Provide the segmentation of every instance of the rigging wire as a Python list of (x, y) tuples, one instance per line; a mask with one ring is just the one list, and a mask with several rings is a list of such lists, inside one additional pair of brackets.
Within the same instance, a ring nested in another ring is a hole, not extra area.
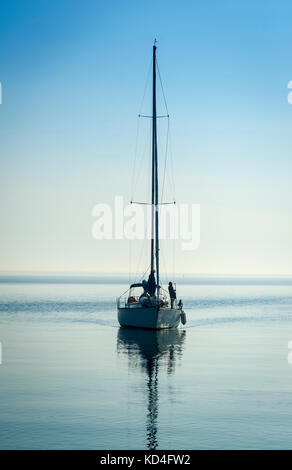
[(131, 201), (133, 198), (134, 186), (134, 182), (136, 166), (137, 155), (138, 145), (139, 136), (140, 124), (140, 120), (142, 109), (144, 102), (148, 84), (149, 82), (151, 67), (152, 60), (150, 60), (150, 61), (147, 74), (142, 98), (139, 110), (137, 123), (137, 127), (135, 145), (135, 149), (133, 167), (132, 175), (131, 190)]
[[(137, 159), (136, 168), (140, 168), (142, 167), (145, 160), (145, 155), (148, 147), (148, 143), (151, 147), (151, 123), (149, 123), (149, 133), (147, 133), (145, 140), (143, 153), (142, 151), (139, 158), (138, 156)], [(139, 174), (136, 170), (133, 176), (133, 192), (132, 196), (131, 201), (133, 201), (138, 183), (140, 182), (141, 175), (145, 173), (139, 171)], [(137, 172), (137, 177), (136, 175)]]
[(162, 91), (164, 102), (167, 114), (168, 116), (169, 114), (167, 104), (164, 91), (163, 85), (162, 83), (160, 71), (157, 59), (156, 60), (156, 64), (158, 72), (159, 79)]
[(164, 267), (164, 278), (166, 279), (166, 283), (167, 282), (169, 278), (168, 273), (167, 265), (164, 254), (164, 250), (161, 250), (162, 259)]
[[(176, 197), (175, 196), (174, 170), (173, 169), (173, 159), (171, 146), (170, 135), (170, 120), (168, 119), (166, 134), (166, 139), (164, 155), (164, 168), (163, 172), (162, 185), (161, 198), (160, 203), (163, 204), (163, 200), (165, 187), (169, 186), (170, 190), (169, 196), (175, 204)], [(169, 171), (168, 164), (169, 160), (170, 160), (171, 167)], [(160, 140), (159, 136), (158, 134), (159, 142)]]
[(174, 239), (172, 242), (172, 278), (175, 279), (175, 244), (176, 240)]
[(167, 124), (167, 132), (166, 139), (165, 156), (163, 177), (162, 188), (160, 201), (162, 204), (163, 200), (164, 190), (165, 183), (166, 167), (167, 163), (168, 147), (169, 128), (169, 119), (168, 117)]
[[(174, 170), (172, 148), (171, 141), (170, 122), (168, 117), (167, 124), (166, 144), (165, 151), (164, 170), (163, 177), (161, 199), (161, 203), (163, 200), (163, 198), (166, 181), (166, 176), (168, 176), (172, 193), (173, 201), (177, 200), (176, 199), (175, 194)], [(162, 81), (159, 66), (157, 62), (158, 75), (164, 101), (165, 108), (168, 115), (169, 115), (167, 104)], [(175, 237), (172, 241), (172, 274), (173, 280), (175, 277)], [(171, 166), (170, 170), (170, 176), (167, 170), (167, 161), (170, 161)], [(162, 257), (165, 265), (166, 265), (163, 250), (162, 253)], [(167, 272), (166, 273), (166, 277), (168, 277)], [(168, 153), (169, 155), (170, 158), (168, 158)]]
[[(175, 200), (175, 190), (174, 177), (173, 164), (173, 160), (171, 146), (171, 135), (170, 130), (169, 119), (168, 120), (168, 126), (167, 133), (168, 145), (170, 148), (171, 166), (172, 164), (171, 172), (173, 188), (173, 200)], [(164, 89), (162, 80), (159, 67), (158, 61), (156, 59), (156, 63), (158, 72), (159, 80), (162, 92), (165, 107), (168, 117), (169, 118), (169, 113), (166, 99)], [(166, 167), (166, 162), (165, 165)]]
[[(157, 60), (156, 59), (156, 64), (158, 72), (159, 81), (162, 93), (164, 104), (166, 111), (166, 116), (157, 116), (160, 117), (167, 117), (167, 125), (165, 147), (161, 197), (160, 198), (160, 204), (163, 203), (164, 194), (168, 178), (170, 185), (170, 192), (172, 192), (173, 197), (173, 201), (175, 201), (175, 188), (174, 177), (173, 156), (171, 146), (171, 139), (169, 114), (159, 67)], [(141, 114), (149, 81), (149, 77), (153, 60), (151, 59), (148, 71), (139, 113), (138, 117), (133, 168), (131, 190), (131, 203), (133, 200), (137, 185), (140, 180), (136, 175), (137, 168), (141, 168), (145, 157), (148, 141), (151, 155), (151, 122), (150, 120), (149, 133), (145, 141), (143, 152), (138, 157), (138, 147), (140, 136), (140, 118), (145, 117)], [(145, 267), (147, 260), (147, 245), (146, 241), (148, 240), (147, 234), (148, 230), (148, 216), (147, 214), (144, 230), (144, 239), (138, 261), (137, 272), (135, 277), (137, 278), (142, 258), (143, 251), (145, 250)], [(130, 239), (129, 256), (129, 262), (130, 266), (129, 271), (129, 282), (131, 278), (132, 260), (132, 245)], [(175, 264), (175, 240), (173, 240), (173, 261), (172, 265), (173, 269), (173, 276), (174, 278)], [(167, 270), (163, 250), (161, 252), (167, 280), (168, 279)], [(148, 179), (148, 196), (150, 201), (151, 193), (151, 182), (149, 177)], [(151, 171), (151, 157), (148, 161), (148, 176)], [(170, 173), (167, 167), (167, 163), (170, 159), (170, 166), (171, 164)], [(151, 268), (148, 266), (141, 279), (147, 272)], [(159, 207), (159, 212), (161, 216), (161, 207)], [(160, 137), (158, 133), (158, 139), (161, 143)], [(153, 117), (151, 116), (144, 116), (147, 117)]]
[(144, 236), (144, 241), (143, 239), (142, 246), (140, 252), (139, 258), (138, 260), (138, 264), (136, 273), (135, 278), (139, 278), (138, 276), (140, 268), (140, 266), (142, 258), (143, 252), (145, 252), (146, 238), (146, 236)]
[[(163, 85), (160, 72), (159, 66), (157, 61), (156, 61), (159, 79), (163, 97), (165, 107), (168, 118), (167, 122), (166, 141), (165, 150), (164, 167), (162, 185), (161, 200), (161, 204), (163, 201), (164, 191), (165, 189), (166, 181), (169, 177), (169, 181), (174, 202), (176, 200), (175, 195), (176, 191), (175, 190), (174, 176), (173, 157), (171, 145), (171, 139), (170, 126), (169, 113)], [(175, 238), (172, 241), (172, 275), (174, 280), (175, 274)], [(168, 279), (167, 268), (164, 255), (164, 250), (161, 250), (162, 257), (165, 268), (166, 279)], [(171, 175), (169, 175), (167, 168), (168, 154), (170, 154), (171, 172), (170, 170)], [(160, 210), (161, 213), (161, 207)]]
[[(139, 139), (140, 133), (140, 116), (144, 103), (146, 93), (150, 78), (150, 74), (152, 62), (152, 58), (149, 62), (148, 70), (144, 87), (144, 89), (140, 106), (137, 120), (137, 124), (135, 144), (134, 158), (132, 170), (131, 192), (130, 196), (132, 201), (134, 197), (135, 185), (135, 178), (137, 162), (138, 146)], [(132, 268), (132, 244), (130, 239), (129, 241), (129, 282), (131, 282)], [(146, 148), (148, 137), (146, 140), (145, 147)], [(143, 155), (144, 157), (145, 152), (144, 150)]]
[(150, 266), (150, 263), (140, 278), (140, 281), (142, 281), (145, 276), (146, 275), (148, 271), (150, 271), (151, 264)]
[(146, 80), (144, 88), (143, 96), (141, 102), (139, 110), (139, 116), (141, 115), (142, 109), (143, 106), (146, 93), (148, 84), (149, 82), (150, 74), (152, 63), (152, 59), (151, 57), (150, 61), (147, 74)]
[(138, 117), (137, 124), (136, 134), (135, 145), (134, 161), (133, 164), (132, 172), (131, 191), (131, 200), (133, 200), (134, 186), (134, 179), (136, 167), (137, 153), (138, 146), (138, 142), (140, 126), (140, 117)]
[(132, 249), (131, 240), (129, 240), (129, 286), (131, 283), (131, 275), (132, 259)]
[(174, 162), (172, 150), (172, 143), (171, 145), (172, 140), (171, 135), (171, 131), (169, 127), (169, 151), (170, 157), (171, 173), (172, 187), (173, 193), (173, 197), (175, 201), (175, 196), (176, 192), (174, 176)]
[[(146, 255), (147, 249), (147, 240), (148, 242), (147, 235), (147, 220), (145, 225), (144, 223), (144, 236), (141, 248), (140, 253), (138, 260), (137, 270), (136, 273), (135, 278), (138, 278), (138, 274), (140, 269), (140, 265), (142, 260), (143, 251)], [(146, 268), (148, 269), (144, 272), (146, 273), (149, 268)], [(146, 266), (146, 261), (145, 264)], [(143, 273), (143, 275), (142, 278), (144, 275)]]

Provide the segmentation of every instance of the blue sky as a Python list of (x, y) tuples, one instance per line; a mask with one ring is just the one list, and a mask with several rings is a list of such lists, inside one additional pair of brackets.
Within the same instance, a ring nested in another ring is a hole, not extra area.
[(155, 36), (158, 41), (158, 58), (171, 118), (172, 151), (174, 160), (177, 202), (201, 203), (201, 245), (198, 251), (187, 253), (176, 250), (176, 268), (180, 273), (292, 274), (292, 229), (291, 148), (292, 106), (287, 103), (288, 83), (292, 79), (291, 38), (291, 2), (247, 1), (135, 1), (21, 1), (0, 2), (0, 77), (3, 101), (0, 107), (1, 234), (0, 253), (0, 270), (128, 272), (128, 241), (98, 242), (91, 237), (91, 208), (98, 202), (112, 202), (116, 194), (129, 198), (137, 119)]

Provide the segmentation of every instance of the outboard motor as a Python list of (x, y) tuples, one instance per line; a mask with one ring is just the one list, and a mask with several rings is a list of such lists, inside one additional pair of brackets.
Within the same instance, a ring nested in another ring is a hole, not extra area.
[(182, 311), (180, 317), (181, 322), (184, 326), (185, 325), (187, 321), (186, 319), (186, 315), (184, 311)]

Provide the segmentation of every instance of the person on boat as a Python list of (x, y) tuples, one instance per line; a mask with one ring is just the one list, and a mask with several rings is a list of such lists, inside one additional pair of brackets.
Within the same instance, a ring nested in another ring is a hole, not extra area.
[(146, 280), (142, 280), (142, 286), (145, 292), (148, 292), (148, 284)]
[(139, 301), (140, 303), (145, 306), (148, 306), (150, 302), (150, 296), (149, 294), (145, 289), (141, 295), (140, 294)]
[(153, 297), (155, 294), (156, 287), (155, 274), (155, 270), (153, 270), (149, 275), (147, 285), (147, 292), (149, 293), (150, 297)]
[(180, 299), (178, 303), (178, 307), (181, 311), (183, 307), (183, 303), (181, 299)]
[(174, 288), (172, 282), (169, 282), (168, 289), (170, 297), (171, 303), (171, 309), (173, 309), (174, 300), (176, 299), (176, 293)]

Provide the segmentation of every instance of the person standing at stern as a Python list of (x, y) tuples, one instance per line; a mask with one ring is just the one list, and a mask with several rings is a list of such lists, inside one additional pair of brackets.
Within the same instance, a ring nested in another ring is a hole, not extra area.
[(168, 289), (170, 297), (171, 305), (171, 309), (173, 309), (174, 300), (176, 299), (176, 293), (172, 283), (173, 282), (169, 282)]

